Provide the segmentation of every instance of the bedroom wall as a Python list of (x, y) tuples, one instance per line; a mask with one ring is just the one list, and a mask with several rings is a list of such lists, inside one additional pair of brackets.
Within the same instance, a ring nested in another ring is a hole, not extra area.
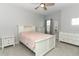
[(20, 24), (30, 25), (34, 25), (38, 27), (40, 26), (40, 23), (42, 27), (43, 23), (43, 16), (40, 15), (30, 11), (24, 9), (20, 7), (16, 6), (12, 4), (0, 4), (0, 36), (3, 32), (8, 33), (14, 33), (15, 37), (17, 34), (17, 25)]
[(59, 31), (61, 31), (71, 33), (79, 33), (79, 25), (72, 25), (72, 18), (79, 18), (79, 3), (75, 3), (72, 5), (64, 8), (63, 7), (61, 11), (51, 12), (51, 14), (46, 16), (45, 19), (53, 18), (51, 19), (56, 20), (57, 20), (59, 24)]
[[(58, 22), (58, 30), (59, 28), (58, 32), (60, 29), (60, 23), (61, 15), (61, 11), (59, 10), (57, 11), (50, 13), (52, 14), (46, 15), (45, 19), (47, 19), (45, 20), (52, 18), (53, 20)], [(60, 33), (53, 31), (57, 36), (57, 40), (58, 38), (58, 34)]]
[(50, 13), (52, 14), (46, 15), (46, 18), (44, 19), (50, 19), (51, 17), (54, 21), (58, 21), (59, 27), (60, 29), (60, 23), (61, 15), (61, 11), (60, 10), (53, 12)]
[(62, 9), (61, 16), (61, 31), (66, 32), (75, 33), (79, 33), (79, 25), (75, 26), (77, 25), (72, 25), (71, 21), (73, 17), (74, 18), (79, 18), (79, 4), (77, 3), (75, 3), (75, 4), (67, 8)]

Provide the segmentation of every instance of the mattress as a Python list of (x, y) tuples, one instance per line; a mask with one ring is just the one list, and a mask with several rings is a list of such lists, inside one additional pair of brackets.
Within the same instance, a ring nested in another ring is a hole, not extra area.
[(52, 37), (53, 35), (46, 34), (35, 32), (23, 32), (21, 33), (20, 34), (21, 39), (19, 40), (31, 49), (34, 49), (35, 47), (35, 42), (40, 42), (38, 41), (46, 40)]

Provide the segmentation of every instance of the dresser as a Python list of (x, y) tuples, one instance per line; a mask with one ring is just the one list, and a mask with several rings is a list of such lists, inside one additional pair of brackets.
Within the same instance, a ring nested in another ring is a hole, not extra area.
[(59, 41), (60, 41), (68, 43), (79, 46), (79, 34), (77, 33), (73, 33), (63, 32), (59, 32)]
[(13, 36), (3, 36), (1, 37), (0, 38), (0, 46), (2, 49), (3, 51), (4, 47), (6, 47), (11, 45), (15, 46), (15, 37)]

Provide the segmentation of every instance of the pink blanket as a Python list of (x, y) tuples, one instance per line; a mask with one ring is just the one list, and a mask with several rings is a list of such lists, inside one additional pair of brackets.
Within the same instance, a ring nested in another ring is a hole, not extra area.
[(35, 32), (22, 32), (21, 35), (22, 40), (21, 38), (21, 40), (24, 44), (29, 46), (29, 48), (33, 49), (31, 48), (35, 48), (35, 42), (42, 41), (40, 40), (45, 40), (51, 37), (52, 37), (52, 35), (46, 34)]

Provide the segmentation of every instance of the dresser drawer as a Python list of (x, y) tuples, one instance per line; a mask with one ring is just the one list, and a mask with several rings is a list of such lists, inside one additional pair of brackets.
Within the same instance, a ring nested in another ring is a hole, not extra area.
[(8, 42), (8, 40), (4, 39), (2, 39), (2, 44), (7, 44)]
[(14, 41), (14, 38), (11, 38), (7, 39), (7, 42), (10, 43), (14, 43), (15, 39)]
[(15, 43), (15, 39), (13, 38), (4, 38), (6, 39), (2, 39), (2, 46), (6, 46), (13, 45)]

